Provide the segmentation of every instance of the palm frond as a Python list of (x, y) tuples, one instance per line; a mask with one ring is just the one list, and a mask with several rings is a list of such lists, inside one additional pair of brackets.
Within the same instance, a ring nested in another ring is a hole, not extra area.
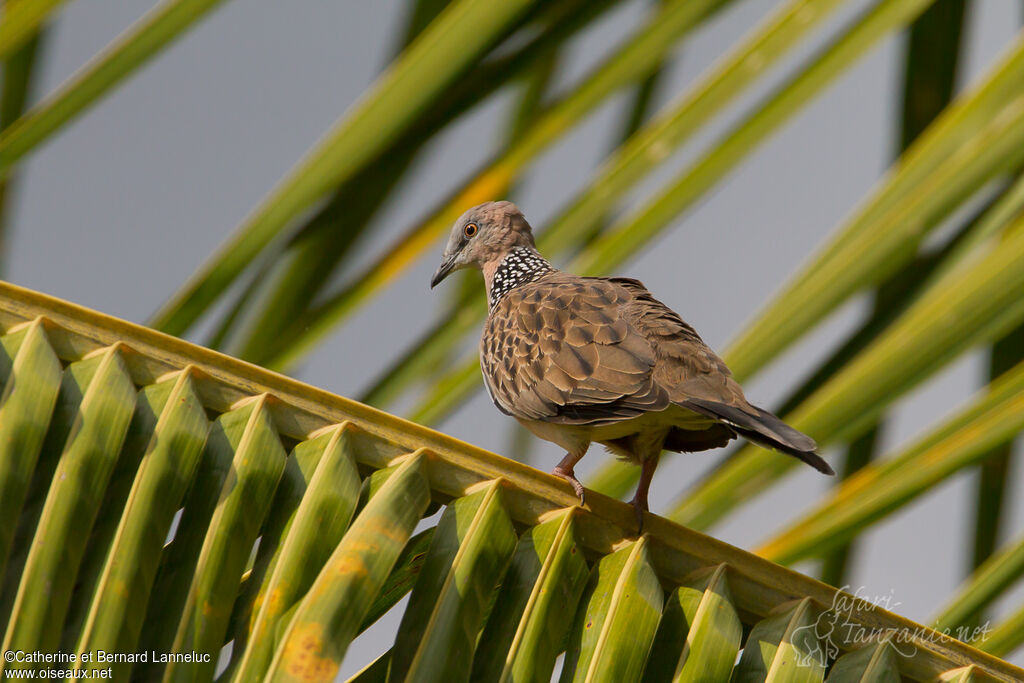
[[(475, 666), (509, 680), (515, 672), (550, 674), (566, 633), (564, 680), (624, 680), (713, 666), (725, 672), (743, 645), (735, 675), (760, 671), (777, 680), (822, 681), (828, 664), (843, 650), (839, 671), (931, 680), (969, 662), (981, 680), (1012, 680), (1024, 671), (852, 597), (840, 616), (861, 628), (906, 635), (914, 650), (897, 658), (856, 652), (866, 643), (816, 628), (841, 593), (809, 578), (655, 516), (642, 538), (629, 538), (634, 518), (630, 507), (596, 494), (580, 509), (565, 482), (420, 426), (177, 339), (9, 285), (0, 284), (0, 320), (5, 348), (14, 354), (5, 383), (43, 348), (66, 366), (45, 442), (53, 448), (54, 470), (36, 470), (36, 493), (47, 500), (38, 519), (21, 512), (22, 540), (31, 546), (27, 563), (8, 565), (3, 587), (18, 592), (3, 635), (4, 648), (52, 646), (68, 623), (67, 604), (86, 602), (89, 614), (69, 640), (74, 653), (101, 647), (208, 655), (195, 667), (179, 662), (113, 663), (122, 678), (137, 665), (147, 678), (212, 680), (222, 646), (233, 641), (237, 662), (221, 661), (235, 680), (251, 680), (266, 670), (272, 680), (334, 680), (352, 638), (361, 631), (392, 574), (423, 551), (402, 552), (432, 499), (447, 506), (429, 544), (392, 652), (361, 673), (357, 680), (371, 680), (387, 664), (392, 678), (469, 676)], [(132, 490), (111, 509), (100, 503), (122, 458), (134, 466)], [(293, 475), (307, 483), (299, 502), (273, 520), (274, 491)], [(9, 408), (21, 385), (5, 393), (0, 412), (3, 435), (21, 428)], [(85, 583), (79, 569), (85, 551), (104, 557), (104, 571)], [(96, 511), (102, 508), (119, 520), (114, 535), (95, 534)], [(47, 666), (36, 662), (4, 662), (4, 671)], [(111, 592), (119, 577), (132, 577), (130, 593)], [(184, 507), (170, 543), (163, 545), (179, 505)], [(333, 519), (326, 542), (318, 536), (320, 519)], [(107, 668), (111, 664), (78, 660), (70, 668)], [(52, 578), (55, 591), (42, 601), (42, 578)], [(275, 557), (258, 572), (264, 546)], [(241, 639), (230, 623), (250, 625)], [(674, 644), (665, 652), (652, 646), (657, 641)], [(255, 565), (246, 568), (258, 537)]]
[(299, 319), (292, 328), (294, 333), (277, 340), (260, 340), (262, 344), (274, 343), (273, 347), (251, 357), (256, 361), (275, 368), (286, 368), (338, 323), (368, 301), (428, 248), (466, 208), (501, 195), (535, 157), (550, 146), (613, 93), (654, 71), (683, 36), (714, 10), (732, 0), (700, 0), (696, 2), (675, 1), (663, 4), (640, 29), (612, 54), (594, 68), (570, 93), (551, 105), (515, 143), (473, 176), (395, 242), (382, 257), (358, 274), (338, 292), (334, 293)]
[(280, 235), (294, 217), (353, 175), (391, 140), (401, 134), (438, 92), (451, 82), (527, 10), (533, 0), (512, 0), (497, 7), (482, 0), (457, 0), (446, 9), (402, 55), (346, 117), (341, 119), (245, 220), (197, 273), (159, 310), (152, 321), (155, 327), (178, 333), (188, 329), (225, 287), (229, 285), (267, 245)]
[(9, 2), (0, 7), (0, 60), (6, 60), (32, 40), (34, 36), (38, 34), (52, 13), (62, 4), (64, 0), (40, 0), (35, 2)]
[(894, 455), (864, 468), (844, 482), (821, 504), (762, 546), (757, 552), (778, 562), (789, 563), (803, 557), (824, 552), (851, 537), (871, 520), (910, 502), (929, 487), (989, 454), (989, 449), (1011, 440), (1024, 426), (1024, 402), (1020, 399), (1024, 384), (1024, 365), (1020, 365), (997, 381), (967, 406)]
[[(224, 0), (164, 0), (84, 67), (53, 94), (0, 133), (0, 178), (6, 177), (16, 163), (141, 66)], [(35, 2), (17, 2), (16, 7), (37, 6), (48, 4)]]
[[(713, 68), (674, 102), (656, 115), (612, 153), (588, 184), (537, 237), (539, 249), (552, 257), (563, 256), (572, 250), (614, 207), (614, 203), (670, 156), (670, 152), (689, 140), (706, 123), (766, 73), (839, 3), (809, 3), (805, 0), (792, 0), (759, 25), (753, 33), (736, 46)], [(487, 307), (481, 294), (452, 315), (441, 320), (418, 340), (362, 395), (363, 400), (375, 405), (386, 406), (437, 362), (440, 354), (469, 332), (484, 316)]]
[[(994, 239), (988, 253), (969, 265), (951, 270), (925, 291), (909, 309), (857, 357), (805, 401), (790, 417), (792, 424), (813, 435), (824, 446), (858, 436), (894, 400), (955, 357), (981, 343), (994, 341), (1024, 320), (1024, 273), (1016, 260), (1024, 256), (1024, 221), (1019, 219), (1007, 229), (1007, 240)], [(676, 505), (669, 516), (678, 521), (700, 527), (708, 525), (739, 504), (746, 502), (791, 470), (791, 463), (762, 449), (747, 446)]]

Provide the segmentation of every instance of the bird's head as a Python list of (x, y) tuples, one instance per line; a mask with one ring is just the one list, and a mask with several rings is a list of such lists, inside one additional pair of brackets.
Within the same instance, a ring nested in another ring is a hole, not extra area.
[(470, 266), (483, 269), (489, 264), (499, 263), (515, 247), (523, 246), (534, 248), (534, 241), (530, 226), (517, 206), (507, 201), (483, 203), (466, 211), (453, 226), (439, 266), (431, 280), (432, 289), (453, 271)]

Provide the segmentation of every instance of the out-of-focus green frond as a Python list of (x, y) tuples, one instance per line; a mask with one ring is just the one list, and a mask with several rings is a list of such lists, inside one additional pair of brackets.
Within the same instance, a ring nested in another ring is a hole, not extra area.
[[(5, 177), (18, 161), (115, 86), (224, 0), (165, 0), (155, 8), (86, 65), (54, 93), (0, 133), (0, 178)], [(40, 4), (22, 1), (22, 5)]]
[[(902, 154), (939, 115), (953, 97), (960, 58), (961, 37), (965, 10), (965, 0), (937, 0), (920, 15), (910, 28), (907, 42), (903, 86), (902, 116), (897, 155)], [(914, 283), (909, 286), (907, 282), (924, 276), (917, 260), (913, 261), (880, 284), (875, 294), (873, 319), (883, 319), (890, 316), (893, 309), (900, 309)], [(881, 419), (850, 443), (837, 470), (841, 481), (846, 479), (875, 459), (885, 424)], [(821, 580), (832, 585), (844, 585), (852, 548), (851, 543), (834, 548), (822, 561)]]
[[(604, 274), (646, 245), (678, 215), (718, 181), (764, 139), (882, 36), (910, 21), (924, 6), (920, 0), (898, 3), (884, 2), (877, 5), (830, 45), (766, 102), (740, 123), (716, 145), (636, 212), (616, 223), (571, 263), (568, 270), (588, 275)], [(431, 391), (421, 402), (412, 417), (419, 420), (425, 414), (442, 415), (461, 403), (478, 384), (467, 381), (457, 385), (455, 377), (468, 378), (466, 362), (441, 381), (446, 392)]]
[(809, 263), (784, 288), (726, 351), (725, 356), (738, 378), (748, 378), (853, 293), (886, 277), (912, 257), (920, 241), (941, 219), (991, 179), (1021, 163), (1021, 124), (1024, 96), (1024, 36), (1020, 37), (996, 67), (979, 83), (957, 99), (902, 157), (888, 178)]
[(643, 26), (614, 53), (597, 66), (574, 90), (554, 104), (509, 148), (445, 200), (423, 220), (399, 238), (383, 257), (355, 276), (352, 281), (296, 322), (293, 334), (278, 341), (277, 346), (256, 357), (257, 361), (275, 368), (286, 368), (339, 322), (389, 284), (436, 240), (466, 208), (499, 197), (534, 158), (557, 140), (615, 91), (656, 69), (681, 36), (698, 24), (707, 14), (732, 0), (699, 0), (695, 2), (675, 0), (662, 5)]
[[(598, 171), (594, 180), (538, 236), (539, 250), (551, 257), (558, 257), (578, 245), (609, 212), (616, 201), (652, 171), (715, 114), (719, 112), (793, 48), (814, 24), (824, 18), (837, 3), (809, 3), (805, 0), (791, 0), (763, 23), (675, 102), (659, 113), (616, 150)], [(422, 377), (427, 369), (434, 367), (440, 355), (471, 330), (485, 314), (486, 305), (482, 293), (451, 316), (441, 321), (421, 337), (362, 397), (373, 405), (387, 405), (414, 380)]]
[[(982, 85), (958, 99), (914, 145), (891, 177), (849, 224), (854, 227), (833, 240), (830, 253), (805, 270), (817, 284), (848, 278), (849, 273), (888, 252), (891, 264), (899, 265), (915, 251), (921, 232), (990, 179), (1015, 167), (1024, 149), (1024, 102), (1019, 85), (1024, 84), (1024, 41), (1020, 41)], [(940, 337), (932, 337), (927, 343), (937, 355), (916, 371), (910, 370), (929, 354), (914, 355), (914, 362), (903, 365), (887, 379), (904, 378), (889, 385), (889, 393), (877, 393), (861, 383), (856, 391), (851, 384), (859, 371), (867, 368), (874, 354), (867, 352), (802, 404), (792, 419), (823, 444), (857, 436), (894, 396), (893, 392), (898, 384), (906, 388), (956, 354), (981, 341), (990, 341), (1009, 330), (1023, 302), (1012, 288), (1004, 310), (990, 309), (989, 329), (970, 328), (960, 339), (947, 338), (944, 344), (935, 345)], [(732, 459), (675, 508), (673, 518), (700, 526), (711, 523), (743, 497), (749, 497), (787, 469), (790, 463), (748, 449), (741, 457)], [(981, 271), (978, 260), (992, 257), (986, 249), (960, 250), (955, 251), (956, 258), (931, 279), (927, 291), (909, 311), (873, 345), (876, 361), (886, 354), (886, 346), (899, 357), (897, 345), (907, 342), (899, 336), (921, 332), (906, 325), (919, 321), (930, 299), (935, 315), (953, 315), (937, 298), (951, 282), (970, 281), (968, 271), (985, 280), (993, 274)], [(1011, 190), (981, 222), (975, 234), (991, 231), (998, 223), (990, 217), (1013, 217), (1016, 192)], [(834, 400), (836, 388), (856, 393), (845, 395), (842, 404), (825, 410), (822, 401)], [(944, 148), (949, 158), (937, 167), (920, 164)], [(788, 299), (792, 317), (804, 315), (804, 301), (799, 297)], [(827, 426), (816, 419), (832, 412)], [(857, 393), (867, 401), (851, 401)], [(731, 489), (738, 479), (744, 483)]]
[[(1005, 531), (1004, 513), (1006, 509), (1007, 492), (1012, 482), (1012, 462), (1015, 444), (1011, 441), (995, 448), (981, 460), (975, 498), (974, 535), (969, 570), (976, 570), (992, 555)], [(994, 343), (989, 355), (989, 380), (994, 381), (1024, 361), (1024, 323)]]
[(425, 105), (528, 9), (533, 0), (512, 0), (496, 5), (485, 0), (458, 0), (447, 8), (399, 58), (346, 117), (340, 120), (244, 221), (218, 250), (162, 308), (153, 319), (153, 326), (173, 333), (187, 330), (212, 302), (214, 297), (237, 277), (267, 245), (275, 239), (295, 217), (353, 174), (407, 128)]
[(991, 447), (1011, 440), (1024, 426), (1024, 365), (1020, 365), (995, 383), (969, 405), (894, 456), (866, 467), (839, 486), (824, 502), (816, 506), (798, 521), (763, 545), (757, 552), (775, 561), (787, 564), (812, 555), (818, 555), (848, 539), (884, 514), (908, 503), (937, 483), (988, 454)]
[(956, 592), (947, 602), (932, 622), (936, 630), (957, 629), (966, 624), (972, 624), (977, 614), (1024, 575), (1024, 535), (1009, 543), (983, 563)]
[(9, 0), (0, 6), (0, 60), (5, 60), (32, 40), (39, 32), (47, 18), (66, 0)]
[[(2, 86), (0, 86), (0, 132), (6, 129), (22, 115), (27, 104), (38, 71), (36, 67), (41, 47), (45, 43), (44, 32), (38, 32), (23, 44), (12, 54), (2, 60)], [(12, 192), (13, 176), (0, 177), (0, 265), (6, 255), (8, 239), (8, 222), (11, 211), (10, 200)], [(7, 19), (0, 15), (0, 26)]]
[[(339, 187), (325, 205), (296, 230), (295, 235), (275, 254), (266, 254), (249, 275), (249, 284), (224, 317), (208, 343), (215, 348), (226, 348), (247, 359), (258, 356), (267, 339), (276, 339), (318, 296), (333, 274), (358, 252), (358, 247), (372, 220), (392, 196), (424, 148), (437, 133), (512, 80), (519, 73), (530, 68), (608, 8), (614, 0), (591, 2), (574, 1), (559, 5), (559, 11), (543, 13), (553, 15), (541, 31), (510, 54), (503, 54), (473, 65), (470, 71), (439, 92), (405, 133), (395, 138), (357, 173)], [(404, 34), (403, 50), (433, 19), (432, 12), (439, 12), (449, 3), (418, 2)]]
[[(995, 340), (1024, 320), (1024, 269), (1019, 268), (1019, 259), (1024, 258), (1024, 219), (1007, 228), (1007, 240), (994, 239), (985, 256), (966, 267), (954, 268), (926, 290), (898, 321), (894, 322), (863, 352), (790, 414), (789, 421), (797, 428), (814, 436), (822, 446), (857, 436), (899, 396), (962, 353), (981, 343)], [(748, 445), (675, 506), (670, 517), (683, 523), (704, 528), (738, 505), (753, 498), (786, 473), (798, 461)]]
[(1024, 644), (1024, 607), (1021, 607), (991, 630), (984, 639), (977, 643), (978, 650), (1000, 656), (1005, 656)]

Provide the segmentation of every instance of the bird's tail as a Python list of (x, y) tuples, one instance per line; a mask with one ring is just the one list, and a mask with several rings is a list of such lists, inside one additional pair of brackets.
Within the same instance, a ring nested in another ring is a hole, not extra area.
[(751, 406), (758, 414), (754, 415), (730, 405), (696, 398), (691, 398), (684, 402), (684, 406), (694, 411), (723, 422), (740, 435), (759, 445), (788, 454), (801, 460), (824, 474), (833, 475), (835, 471), (816, 453), (817, 445), (812, 438), (791, 427), (771, 413), (755, 406)]

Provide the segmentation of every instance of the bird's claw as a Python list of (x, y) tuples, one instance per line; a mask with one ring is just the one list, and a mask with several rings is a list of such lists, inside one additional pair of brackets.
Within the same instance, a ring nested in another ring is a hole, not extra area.
[(574, 491), (579, 498), (581, 506), (585, 504), (585, 490), (580, 481), (576, 478), (573, 470), (565, 470), (556, 466), (552, 472), (554, 475), (564, 479), (571, 485)]

